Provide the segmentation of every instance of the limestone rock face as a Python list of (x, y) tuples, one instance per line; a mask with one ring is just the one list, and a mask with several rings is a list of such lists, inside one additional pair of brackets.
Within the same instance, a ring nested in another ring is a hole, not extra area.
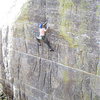
[[(2, 46), (2, 42), (1, 39), (2, 41), (1, 35), (2, 33), (0, 31), (0, 55), (2, 55), (2, 48), (1, 50)], [(2, 60), (2, 56), (0, 56), (0, 79), (1, 77), (1, 66)]]
[[(2, 28), (2, 38), (0, 41), (1, 45), (0, 46), (0, 53), (1, 55), (0, 62), (2, 62), (2, 75), (0, 75), (4, 78), (6, 83), (5, 86), (8, 85), (11, 89), (12, 95), (12, 100), (100, 100), (100, 61), (100, 33), (99, 35), (100, 29), (100, 24), (99, 26), (100, 18), (100, 0), (30, 0), (23, 4), (23, 6), (20, 10), (21, 13), (14, 23), (6, 25)], [(39, 24), (44, 22), (47, 21), (50, 28), (47, 36), (51, 44), (54, 49), (54, 52), (50, 52), (46, 44), (42, 43), (42, 46), (38, 46), (35, 37), (35, 33), (39, 32), (38, 28)]]

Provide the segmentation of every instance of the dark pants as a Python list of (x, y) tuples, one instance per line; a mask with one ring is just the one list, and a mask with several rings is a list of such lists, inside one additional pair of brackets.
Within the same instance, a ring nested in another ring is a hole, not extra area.
[[(50, 44), (50, 43), (46, 37), (47, 36), (42, 36), (42, 41), (47, 44), (47, 47), (48, 45), (49, 49), (52, 49), (51, 45)], [(41, 43), (41, 40), (36, 38), (39, 43)]]

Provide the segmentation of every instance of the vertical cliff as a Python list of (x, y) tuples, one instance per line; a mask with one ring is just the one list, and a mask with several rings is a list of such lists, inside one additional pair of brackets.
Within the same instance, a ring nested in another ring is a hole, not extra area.
[[(99, 36), (100, 28), (100, 6), (99, 8), (100, 0), (29, 0), (21, 6), (15, 6), (15, 8), (21, 8), (18, 10), (19, 14), (12, 11), (8, 16), (12, 16), (13, 13), (15, 16), (12, 23), (10, 22), (2, 28), (2, 38), (0, 41), (1, 44), (0, 47), (2, 57), (0, 58), (0, 62), (2, 62), (2, 75), (1, 75), (5, 82), (9, 87), (12, 93), (12, 100), (99, 100), (100, 98), (100, 60), (99, 56), (100, 50), (100, 34)], [(42, 46), (38, 46), (35, 37), (35, 33), (38, 32), (38, 24), (47, 20), (48, 22), (48, 26), (50, 27), (49, 32), (47, 36), (51, 43), (54, 49), (54, 53), (49, 51), (47, 45), (43, 43)]]

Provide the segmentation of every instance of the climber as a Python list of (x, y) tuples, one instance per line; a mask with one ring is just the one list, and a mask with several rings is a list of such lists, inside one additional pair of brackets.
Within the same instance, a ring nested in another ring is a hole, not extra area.
[(36, 38), (39, 44), (40, 47), (41, 45), (41, 43), (42, 41), (47, 44), (50, 51), (54, 51), (51, 46), (49, 41), (48, 40), (46, 36), (46, 34), (48, 30), (47, 23), (45, 22), (44, 24), (40, 24), (39, 27), (39, 36), (37, 37)]

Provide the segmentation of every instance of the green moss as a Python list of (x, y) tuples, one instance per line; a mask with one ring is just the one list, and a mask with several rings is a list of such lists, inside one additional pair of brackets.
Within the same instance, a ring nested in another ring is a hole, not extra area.
[(66, 40), (68, 41), (70, 47), (75, 48), (78, 46), (78, 45), (71, 36), (70, 37), (68, 33), (67, 35), (67, 32), (71, 32), (72, 28), (73, 28), (73, 24), (70, 20), (66, 20), (66, 13), (69, 8), (70, 10), (73, 5), (74, 7), (74, 2), (73, 4), (72, 0), (59, 0), (60, 4), (60, 7), (59, 12), (61, 16), (60, 29), (60, 36), (61, 36)]
[(82, 0), (81, 3), (80, 8), (85, 10), (86, 11), (90, 10), (89, 6), (91, 6), (91, 3), (88, 1), (86, 1)]
[(89, 94), (85, 92), (84, 96), (84, 100), (90, 100), (90, 95)]
[(96, 11), (96, 16), (100, 16), (100, 12), (98, 11)]
[(68, 34), (67, 33), (66, 29), (68, 29), (64, 26), (61, 26), (60, 29), (61, 29), (60, 32), (60, 36), (66, 40), (68, 41), (70, 47), (74, 48), (78, 47), (77, 41), (76, 41)]
[(97, 8), (100, 8), (100, 4), (97, 4)]
[(63, 33), (64, 30), (63, 29), (61, 34), (60, 32), (60, 36), (61, 36), (66, 40), (67, 40), (70, 46), (70, 47), (74, 48), (78, 47), (78, 46), (77, 42), (76, 44), (73, 38), (67, 34)]
[(72, 6), (74, 5), (72, 1), (73, 0), (59, 0), (60, 4), (60, 6), (64, 8), (64, 9), (68, 9)]
[(69, 80), (68, 73), (69, 72), (65, 71), (63, 73), (63, 80), (66, 84)]
[(96, 97), (92, 100), (100, 100), (100, 97), (98, 96), (94, 96)]
[(87, 24), (84, 22), (82, 22), (79, 27), (79, 29), (78, 34), (82, 34), (86, 33), (87, 29)]
[(97, 73), (97, 75), (100, 75), (100, 66), (98, 66)]
[(99, 12), (100, 6), (100, 4), (97, 4), (97, 8), (96, 13), (97, 16), (100, 16), (100, 10)]

